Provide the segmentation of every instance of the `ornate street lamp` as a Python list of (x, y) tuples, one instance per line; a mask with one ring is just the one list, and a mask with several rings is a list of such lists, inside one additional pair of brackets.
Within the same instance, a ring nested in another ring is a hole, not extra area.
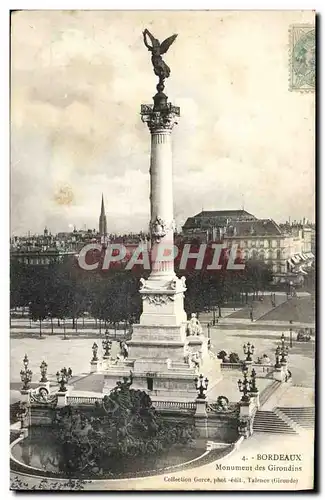
[(241, 401), (245, 403), (249, 403), (250, 402), (250, 398), (249, 394), (250, 390), (250, 383), (247, 377), (248, 370), (247, 366), (244, 366), (243, 371), (243, 380), (239, 379), (238, 382), (238, 387), (240, 392), (243, 393), (242, 398), (241, 396)]
[(293, 346), (292, 339), (292, 329), (291, 325), (289, 330), (290, 336), (290, 348), (294, 347)]
[[(106, 359), (110, 357), (111, 353), (112, 346), (112, 342), (108, 337), (108, 333), (106, 333), (105, 337), (106, 338), (102, 340), (102, 346), (104, 350), (104, 353), (103, 358)], [(96, 354), (97, 356), (97, 353)]]
[(198, 396), (197, 399), (205, 399), (206, 397), (207, 396), (203, 393), (206, 391), (207, 391), (208, 386), (208, 382), (209, 382), (207, 378), (204, 379), (203, 375), (201, 374), (198, 379), (197, 376), (194, 380), (195, 384), (195, 386), (198, 392)]
[(256, 384), (256, 372), (254, 368), (253, 368), (251, 373), (250, 388), (250, 392), (251, 394), (255, 394), (259, 392), (257, 387)]
[(281, 356), (280, 363), (286, 363), (287, 361), (288, 351), (288, 347), (283, 347), (285, 348), (281, 348)]
[(66, 385), (68, 381), (72, 376), (72, 372), (71, 368), (67, 369), (64, 367), (59, 373), (59, 370), (56, 374), (57, 380), (60, 385), (59, 390), (59, 392), (65, 392), (68, 390), (67, 389)]
[(27, 369), (29, 364), (29, 360), (27, 356), (27, 355), (26, 353), (23, 359), (24, 368)]
[(48, 382), (47, 375), (47, 367), (48, 367), (47, 363), (44, 361), (43, 360), (40, 366), (41, 378), (40, 382), (43, 383), (44, 383)]
[(23, 390), (27, 390), (30, 388), (30, 384), (32, 379), (32, 372), (29, 368), (28, 370), (29, 360), (26, 353), (25, 356), (23, 360), (24, 368), (24, 369), (20, 371), (21, 380), (23, 384), (22, 389)]
[(285, 338), (284, 333), (282, 333), (281, 340), (281, 346), (280, 348), (281, 352), (281, 356), (280, 363), (286, 363), (287, 361), (286, 357), (288, 356), (288, 352), (289, 350), (287, 346), (285, 344)]
[(92, 348), (93, 355), (92, 362), (98, 361), (98, 355), (97, 357), (98, 350), (98, 346), (96, 342), (94, 342)]
[(281, 367), (280, 361), (281, 349), (279, 345), (276, 349), (275, 353), (276, 361), (275, 367), (277, 368)]
[(244, 354), (246, 355), (246, 360), (244, 361), (250, 363), (252, 362), (252, 358), (251, 356), (253, 355), (255, 347), (248, 342), (246, 346), (246, 344), (244, 344), (243, 349)]
[(285, 347), (285, 337), (284, 333), (282, 333), (281, 338), (281, 345), (283, 351)]

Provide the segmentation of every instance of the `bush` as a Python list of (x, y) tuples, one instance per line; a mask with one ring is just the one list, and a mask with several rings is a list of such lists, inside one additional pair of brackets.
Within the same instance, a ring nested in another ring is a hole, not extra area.
[(224, 360), (227, 356), (227, 352), (223, 350), (222, 350), (217, 354), (217, 358), (223, 360), (224, 362)]
[(229, 363), (232, 363), (237, 364), (235, 363), (240, 363), (240, 359), (238, 354), (236, 353), (230, 353), (229, 358)]

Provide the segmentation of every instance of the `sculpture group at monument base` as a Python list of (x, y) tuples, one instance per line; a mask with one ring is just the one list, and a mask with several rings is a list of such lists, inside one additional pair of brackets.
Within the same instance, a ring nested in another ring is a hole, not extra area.
[[(104, 379), (104, 394), (108, 394), (116, 385), (116, 381), (129, 376), (131, 371), (133, 379), (132, 387), (146, 391), (156, 399), (160, 397), (167, 398), (171, 400), (188, 400), (193, 401), (197, 394), (194, 380), (201, 373), (210, 378), (216, 384), (221, 378), (220, 360), (211, 354), (208, 349), (208, 339), (202, 335), (194, 337), (190, 336), (186, 337), (186, 324), (179, 327), (151, 327), (135, 325), (136, 339), (128, 342), (131, 356), (124, 360), (120, 360), (114, 365), (109, 360), (103, 365)], [(170, 339), (177, 335), (179, 340)]]

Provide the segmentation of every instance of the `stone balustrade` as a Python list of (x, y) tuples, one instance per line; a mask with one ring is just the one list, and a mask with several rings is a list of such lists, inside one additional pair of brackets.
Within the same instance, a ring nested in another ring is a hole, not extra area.
[(152, 401), (154, 407), (158, 410), (173, 410), (177, 411), (186, 410), (184, 411), (193, 410), (193, 412), (196, 408), (196, 401), (190, 402), (168, 401)]
[[(251, 368), (254, 368), (258, 377), (260, 378), (265, 377), (272, 374), (274, 371), (274, 366), (270, 365), (265, 365), (258, 363), (252, 363), (248, 366)], [(235, 370), (239, 371), (241, 372), (244, 365), (244, 363), (221, 363), (220, 366), (222, 371)]]
[(67, 405), (73, 405), (71, 406), (81, 405), (92, 405), (96, 403), (96, 402), (100, 403), (101, 402), (103, 398), (99, 396), (99, 397), (76, 396), (75, 396), (67, 396), (66, 401)]
[[(190, 402), (168, 401), (154, 401), (153, 399), (152, 403), (154, 407), (158, 410), (170, 410), (181, 411), (183, 410), (187, 411), (196, 409), (196, 401)], [(98, 397), (76, 396), (67, 396), (66, 403), (73, 406), (80, 405), (92, 405), (96, 403), (96, 402), (100, 403), (103, 398), (99, 396)]]

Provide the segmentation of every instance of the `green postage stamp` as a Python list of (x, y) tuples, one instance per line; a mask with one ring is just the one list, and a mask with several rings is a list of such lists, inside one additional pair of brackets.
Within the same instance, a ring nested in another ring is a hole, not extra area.
[(311, 92), (315, 91), (315, 78), (316, 56), (316, 46), (315, 25), (302, 24), (300, 25), (292, 25), (290, 31), (290, 59), (289, 63), (290, 73), (290, 91)]

